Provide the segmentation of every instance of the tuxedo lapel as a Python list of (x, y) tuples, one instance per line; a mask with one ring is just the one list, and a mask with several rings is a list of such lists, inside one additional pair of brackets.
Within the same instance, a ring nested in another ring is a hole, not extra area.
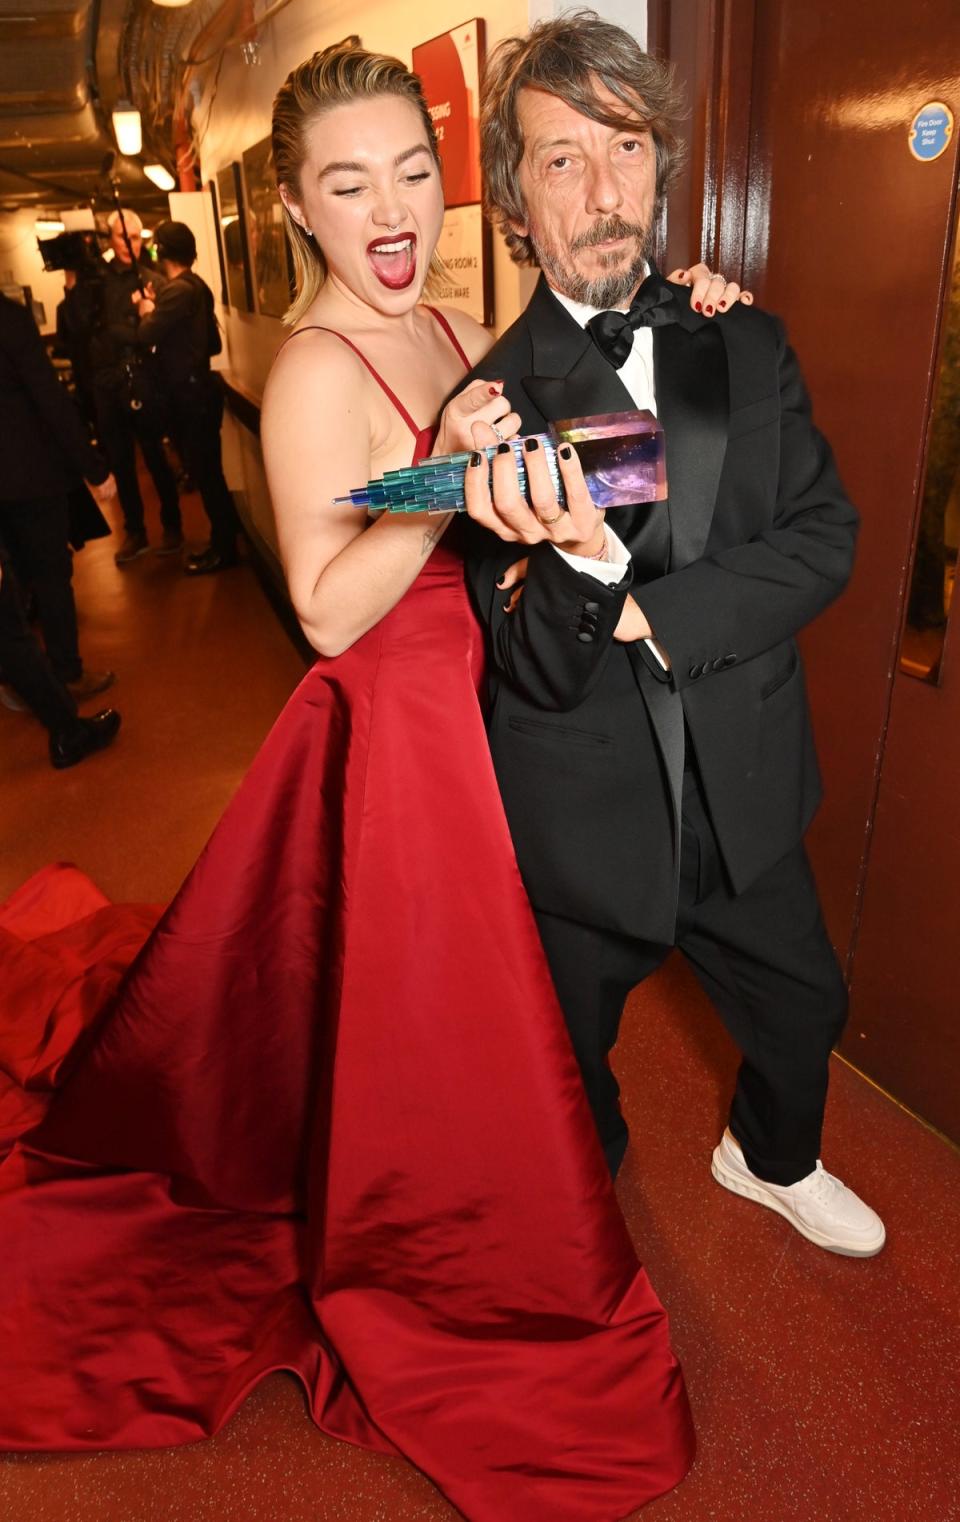
[(725, 453), (729, 412), (729, 385), (725, 346), (718, 325), (684, 312), (677, 323), (654, 330), (654, 365), (658, 416), (664, 430), (671, 544), (670, 569), (677, 569), (701, 558), (708, 540)]
[(536, 408), (547, 421), (630, 410), (635, 406), (617, 372), (603, 356), (590, 336), (552, 295), (542, 275), (526, 312), (533, 353), (533, 374), (522, 378), (521, 384)]

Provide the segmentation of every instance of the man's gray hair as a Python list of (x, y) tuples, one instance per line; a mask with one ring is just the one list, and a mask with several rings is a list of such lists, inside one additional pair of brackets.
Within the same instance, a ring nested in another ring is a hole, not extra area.
[[(143, 227), (142, 220), (136, 212), (130, 209), (123, 208), (123, 218), (128, 232), (131, 236), (141, 234)], [(121, 215), (119, 210), (115, 209), (107, 218), (107, 225), (111, 232), (121, 224)]]
[[(603, 20), (593, 10), (577, 10), (535, 25), (526, 36), (504, 40), (491, 55), (484, 77), (481, 116), (481, 156), (486, 214), (501, 228), (513, 260), (524, 265), (538, 262), (530, 238), (515, 231), (511, 224), (525, 224), (526, 215), (517, 175), (525, 149), (516, 106), (523, 88), (539, 89), (555, 96), (579, 112), (615, 130), (629, 130), (641, 122), (652, 134), (656, 151), (658, 199), (663, 194), (683, 159), (678, 127), (683, 99), (675, 81), (673, 68), (645, 52), (627, 31)], [(598, 86), (604, 87), (624, 105), (623, 114), (613, 112), (597, 95)]]

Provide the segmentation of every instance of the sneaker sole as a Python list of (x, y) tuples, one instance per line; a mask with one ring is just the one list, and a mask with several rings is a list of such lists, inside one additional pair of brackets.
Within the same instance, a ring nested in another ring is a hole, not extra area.
[(869, 1258), (877, 1255), (883, 1248), (886, 1238), (885, 1232), (877, 1244), (865, 1247), (842, 1244), (828, 1238), (800, 1220), (775, 1197), (769, 1195), (760, 1188), (727, 1169), (720, 1155), (720, 1148), (716, 1147), (711, 1162), (712, 1176), (716, 1182), (734, 1194), (772, 1210), (784, 1219), (803, 1236), (817, 1246), (838, 1255), (860, 1258)]
[(132, 554), (126, 555), (122, 557), (114, 556), (116, 566), (121, 566), (131, 563), (138, 558), (151, 552), (151, 547), (147, 545)]

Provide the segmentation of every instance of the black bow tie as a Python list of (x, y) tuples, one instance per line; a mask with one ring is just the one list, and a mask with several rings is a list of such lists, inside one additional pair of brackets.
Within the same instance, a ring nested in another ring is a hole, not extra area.
[(618, 369), (625, 363), (632, 349), (634, 330), (642, 326), (657, 327), (677, 321), (674, 289), (659, 273), (653, 272), (643, 281), (627, 312), (612, 310), (602, 312), (589, 320), (586, 326), (591, 336), (609, 362)]

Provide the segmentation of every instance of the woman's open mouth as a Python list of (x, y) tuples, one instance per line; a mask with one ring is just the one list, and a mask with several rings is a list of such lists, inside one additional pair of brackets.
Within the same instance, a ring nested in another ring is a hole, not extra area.
[(368, 260), (379, 281), (389, 289), (400, 290), (410, 285), (416, 273), (416, 234), (406, 233), (401, 236), (380, 238), (368, 244), (367, 251)]

